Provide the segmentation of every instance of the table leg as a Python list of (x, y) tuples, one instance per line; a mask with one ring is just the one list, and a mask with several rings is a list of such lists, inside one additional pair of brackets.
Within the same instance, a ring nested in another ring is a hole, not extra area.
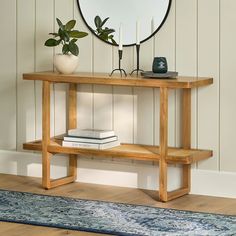
[(48, 151), (48, 146), (50, 143), (50, 82), (46, 81), (43, 82), (42, 99), (42, 184), (44, 188), (49, 189), (50, 187), (50, 161), (51, 155)]
[[(190, 149), (191, 147), (191, 89), (183, 89), (182, 100), (182, 145), (184, 149)], [(182, 182), (183, 188), (188, 189), (188, 192), (190, 192), (191, 184), (191, 165), (189, 164), (187, 165), (183, 165), (183, 171)]]
[[(69, 122), (68, 127), (69, 129), (73, 129), (77, 127), (77, 85), (75, 84), (70, 84), (69, 87), (69, 112), (68, 116)], [(77, 177), (77, 155), (70, 154), (69, 157), (69, 176), (73, 176), (75, 181)]]
[(166, 158), (168, 151), (168, 89), (166, 88), (160, 88), (160, 156), (159, 169), (160, 167), (159, 176), (159, 197), (161, 201), (167, 201), (168, 199), (167, 186), (167, 165)]

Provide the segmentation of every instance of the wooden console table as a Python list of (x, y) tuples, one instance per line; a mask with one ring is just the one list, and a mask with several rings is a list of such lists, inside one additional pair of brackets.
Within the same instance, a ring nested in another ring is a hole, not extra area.
[[(41, 72), (37, 73), (30, 73), (22, 75), (24, 80), (36, 80), (43, 81), (42, 96), (42, 141), (36, 141), (23, 144), (24, 149), (38, 151), (42, 151), (42, 186), (47, 189), (70, 183), (76, 180), (77, 164), (77, 155), (82, 156), (94, 156), (128, 158), (132, 159), (159, 162), (159, 194), (160, 200), (165, 202), (190, 193), (191, 171), (191, 164), (195, 162), (212, 157), (212, 151), (208, 150), (191, 149), (191, 89), (197, 87), (209, 85), (213, 83), (213, 78), (179, 77), (176, 79), (149, 79), (137, 77), (129, 77), (125, 78), (117, 77), (110, 77), (106, 74), (100, 74), (82, 73), (70, 75), (64, 75), (52, 72)], [(152, 146), (136, 144), (123, 144), (119, 147), (103, 150), (72, 148), (62, 146), (62, 141), (55, 138), (50, 138), (50, 83), (65, 83), (69, 84), (69, 91), (68, 96), (69, 106), (68, 113), (69, 124), (68, 129), (76, 128), (77, 120), (76, 116), (77, 102), (77, 84), (90, 84), (122, 86), (160, 88), (160, 146)], [(182, 98), (182, 148), (173, 148), (168, 147), (168, 89), (183, 89)], [(69, 176), (55, 180), (50, 180), (50, 161), (52, 154), (63, 153), (69, 155)], [(174, 191), (167, 192), (167, 174), (168, 164), (180, 164), (183, 166), (182, 187)]]

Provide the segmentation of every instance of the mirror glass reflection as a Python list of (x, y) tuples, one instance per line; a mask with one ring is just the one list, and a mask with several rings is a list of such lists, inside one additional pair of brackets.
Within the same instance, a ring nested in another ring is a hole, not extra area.
[(78, 0), (79, 9), (85, 22), (93, 33), (97, 35), (105, 41), (113, 44), (115, 43), (119, 44), (120, 38), (119, 33), (120, 25), (122, 25), (122, 41), (123, 45), (131, 45), (135, 44), (137, 40), (144, 41), (148, 39), (153, 33), (157, 32), (164, 22), (166, 18), (171, 4), (171, 0)]

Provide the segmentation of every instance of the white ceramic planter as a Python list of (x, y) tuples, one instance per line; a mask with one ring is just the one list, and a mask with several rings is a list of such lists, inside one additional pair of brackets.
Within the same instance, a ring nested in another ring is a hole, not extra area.
[(79, 58), (77, 56), (71, 55), (56, 54), (54, 57), (54, 65), (59, 73), (66, 74), (71, 74), (75, 71), (78, 66)]

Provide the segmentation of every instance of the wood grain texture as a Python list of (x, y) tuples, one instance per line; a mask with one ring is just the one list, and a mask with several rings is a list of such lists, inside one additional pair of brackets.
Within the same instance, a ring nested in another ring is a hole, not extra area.
[[(93, 156), (100, 157), (117, 157), (121, 159), (147, 160), (148, 161), (159, 161), (160, 157), (160, 150), (158, 146), (152, 146), (140, 144), (121, 144), (120, 146), (109, 149), (102, 150), (90, 149), (75, 148), (67, 147), (62, 146), (62, 139), (51, 139), (51, 143), (48, 147), (48, 151), (55, 154), (56, 153), (75, 154), (89, 157)], [(189, 150), (179, 148), (169, 147), (168, 150), (168, 154), (165, 160), (170, 164), (189, 164), (197, 162), (197, 161), (206, 159), (212, 156), (212, 151), (208, 150), (191, 149)], [(42, 143), (40, 140), (38, 141), (26, 143), (22, 146), (27, 150), (42, 151)]]
[[(69, 124), (68, 125), (68, 129), (73, 129), (77, 128), (77, 85), (75, 84), (69, 84), (69, 88), (68, 97), (69, 95), (68, 101), (69, 105), (68, 110), (68, 120)], [(68, 174), (73, 177), (73, 181), (75, 181), (77, 178), (77, 155), (70, 154), (69, 157), (69, 169)]]
[(50, 143), (50, 83), (46, 81), (43, 82), (42, 99), (42, 109), (43, 107), (42, 114), (42, 163), (42, 174), (43, 178), (42, 180), (42, 184), (44, 188), (50, 188), (50, 161), (51, 155), (48, 151), (48, 146)]
[(168, 154), (168, 88), (161, 88), (160, 91), (160, 151), (159, 180), (159, 196), (161, 201), (165, 201), (165, 203), (168, 199), (167, 192), (167, 165), (166, 158)]
[(58, 83), (72, 83), (87, 84), (110, 85), (128, 86), (139, 87), (146, 87), (157, 88), (166, 87), (174, 89), (181, 88), (192, 88), (204, 86), (209, 85), (213, 83), (213, 79), (205, 77), (198, 77), (190, 76), (178, 77), (175, 79), (159, 79), (157, 80), (133, 76), (124, 77), (122, 78), (119, 76), (115, 77), (114, 75), (112, 78), (106, 73), (77, 73), (69, 75), (61, 74), (54, 72), (39, 72), (35, 73), (27, 73), (23, 74), (23, 79), (28, 80), (35, 80), (48, 81)]
[[(116, 202), (151, 206), (156, 207), (170, 208), (174, 209), (195, 211), (234, 215), (236, 214), (236, 200), (234, 199), (212, 197), (196, 195), (187, 195), (181, 198), (176, 199), (167, 203), (162, 203), (155, 200), (158, 199), (156, 191), (150, 191), (138, 189), (116, 187), (101, 185), (77, 183), (73, 183), (59, 188), (47, 191), (46, 194), (56, 196), (63, 196), (81, 199), (100, 200), (112, 202)], [(76, 236), (83, 236), (102, 235), (84, 232), (35, 226), (10, 223), (0, 222), (0, 234), (5, 235), (12, 236), (16, 235), (55, 236), (71, 235)], [(0, 188), (9, 190), (31, 192), (41, 194), (45, 194), (45, 190), (40, 187), (40, 179), (27, 177), (7, 175), (0, 174)]]
[[(182, 147), (185, 149), (191, 149), (191, 89), (183, 89), (182, 94), (183, 98), (182, 99)], [(191, 188), (191, 165), (185, 165), (181, 168), (183, 168), (182, 181), (182, 185), (184, 189), (185, 192), (186, 190), (188, 194), (189, 193)]]
[(68, 111), (68, 121), (69, 119), (68, 129), (75, 129), (77, 126), (77, 84), (69, 84), (69, 91), (68, 106), (69, 104)]

